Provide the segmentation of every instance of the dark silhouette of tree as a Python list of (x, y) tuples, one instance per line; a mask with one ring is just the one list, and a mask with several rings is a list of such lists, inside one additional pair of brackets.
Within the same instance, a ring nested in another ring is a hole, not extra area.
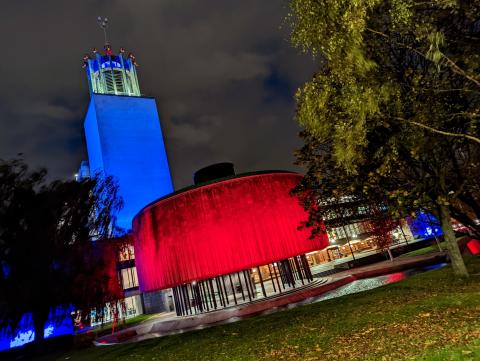
[(116, 183), (110, 178), (103, 179), (97, 178), (81, 181), (60, 181), (46, 182), (46, 170), (31, 171), (21, 158), (8, 161), (0, 160), (0, 327), (10, 325), (15, 328), (24, 313), (31, 312), (33, 316), (36, 342), (42, 342), (44, 325), (51, 311), (57, 307), (68, 308), (71, 304), (77, 309), (87, 311), (98, 306), (101, 310), (106, 303), (122, 298), (122, 291), (117, 280), (115, 268), (116, 255), (108, 241), (115, 227), (114, 214), (122, 207), (122, 202), (118, 195)]

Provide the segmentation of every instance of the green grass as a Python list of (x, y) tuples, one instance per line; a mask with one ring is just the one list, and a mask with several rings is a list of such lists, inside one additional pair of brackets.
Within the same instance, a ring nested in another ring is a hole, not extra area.
[[(413, 256), (422, 255), (434, 252), (438, 252), (439, 250), (438, 246), (433, 239), (430, 241), (434, 242), (432, 245), (422, 248), (400, 255), (399, 257), (408, 257)], [(440, 245), (443, 251), (447, 251), (447, 246), (445, 241), (440, 241)], [(461, 236), (457, 237), (457, 242), (459, 242), (464, 239), (467, 239), (468, 237), (464, 235), (459, 235)]]
[(480, 360), (480, 340), (477, 339), (471, 343), (466, 345), (458, 346), (453, 347), (448, 345), (444, 348), (440, 350), (431, 351), (419, 356), (418, 359), (422, 359), (431, 361), (460, 360)]
[[(119, 321), (119, 323), (115, 328), (116, 331), (141, 323), (153, 317), (154, 317), (154, 315), (146, 314), (142, 314), (137, 316), (124, 320), (126, 321)], [(98, 334), (98, 335), (102, 335), (110, 333), (112, 330), (112, 324), (113, 323), (109, 322), (92, 330), (92, 332)]]
[(239, 322), (198, 331), (119, 346), (92, 347), (46, 358), (41, 360), (116, 360), (246, 360), (365, 360), (480, 360), (480, 274), (480, 257), (468, 259), (468, 267), (473, 274), (467, 281), (454, 278), (449, 267), (417, 275), (401, 282), (358, 294), (300, 307), (265, 316), (259, 316)]
[[(417, 256), (439, 251), (437, 244), (436, 244), (429, 246), (412, 251), (401, 255), (399, 257), (403, 258), (404, 257)], [(441, 241), (440, 245), (442, 249), (442, 250), (446, 250), (446, 243)]]

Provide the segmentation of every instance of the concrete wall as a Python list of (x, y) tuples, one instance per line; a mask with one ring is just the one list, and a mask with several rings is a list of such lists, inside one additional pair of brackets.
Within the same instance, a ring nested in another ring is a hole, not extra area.
[(91, 175), (99, 174), (116, 177), (119, 185), (119, 192), (124, 201), (124, 206), (118, 215), (117, 225), (125, 229), (131, 229), (131, 221), (136, 214), (142, 208), (151, 202), (173, 191), (168, 162), (155, 100), (151, 98), (93, 94), (84, 123)]
[(143, 299), (143, 303), (144, 313), (149, 314), (153, 313), (168, 312), (173, 311), (171, 308), (171, 302), (169, 302), (166, 290), (162, 290), (158, 291), (148, 292), (142, 294)]

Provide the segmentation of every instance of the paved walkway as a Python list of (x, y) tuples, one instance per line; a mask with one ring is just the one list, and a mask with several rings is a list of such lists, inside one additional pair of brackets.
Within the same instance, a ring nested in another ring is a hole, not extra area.
[[(368, 249), (370, 250), (355, 251), (354, 255), (351, 254), (331, 261), (315, 265), (311, 267), (312, 274), (317, 274), (332, 270), (339, 266), (344, 265), (350, 262), (363, 259), (364, 258), (380, 254), (384, 254), (384, 250), (374, 249), (375, 250)], [(423, 242), (431, 242), (432, 239), (417, 238), (415, 239), (408, 239), (408, 241), (400, 241), (390, 247), (390, 250), (394, 251), (398, 248), (414, 245)]]
[(101, 337), (96, 340), (95, 344), (100, 345), (133, 342), (209, 327), (219, 324), (234, 322), (246, 317), (273, 312), (289, 305), (303, 301), (308, 304), (308, 299), (315, 297), (359, 279), (374, 277), (417, 267), (445, 262), (446, 256), (442, 251), (419, 256), (398, 258), (393, 261), (385, 261), (340, 272), (289, 293), (261, 299), (253, 302), (197, 315), (180, 317), (173, 312), (161, 314), (157, 317), (113, 334)]

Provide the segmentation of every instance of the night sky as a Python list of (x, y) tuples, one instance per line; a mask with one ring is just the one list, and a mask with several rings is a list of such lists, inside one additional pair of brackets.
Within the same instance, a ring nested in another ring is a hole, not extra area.
[(72, 178), (82, 159), (87, 159), (83, 131), (83, 120), (89, 100), (87, 79), (82, 64), (82, 56), (94, 47), (103, 48), (103, 34), (96, 21), (98, 14), (109, 18), (109, 39), (115, 52), (121, 47), (134, 53), (140, 66), (138, 70), (141, 93), (156, 98), (167, 148), (175, 189), (191, 184), (193, 171), (218, 161), (233, 161), (238, 173), (266, 169), (299, 170), (293, 164), (293, 151), (301, 145), (297, 134), (299, 130), (293, 118), (295, 89), (312, 76), (314, 65), (312, 59), (292, 48), (288, 41), (288, 29), (284, 21), (287, 10), (287, 0), (206, 0), (106, 1), (24, 0), (19, 1), (2, 1), (0, 15), (0, 34), (2, 50), (2, 62), (0, 69), (0, 158), (10, 158), (21, 152), (31, 165), (48, 167), (51, 178)]

